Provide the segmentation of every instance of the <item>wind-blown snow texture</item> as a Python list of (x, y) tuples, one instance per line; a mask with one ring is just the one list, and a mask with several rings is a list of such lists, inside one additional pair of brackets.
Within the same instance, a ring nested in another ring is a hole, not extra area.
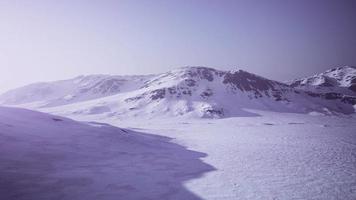
[[(189, 116), (203, 118), (221, 118), (239, 116), (252, 116), (256, 114), (248, 112), (245, 108), (282, 112), (336, 114), (350, 114), (355, 112), (356, 98), (353, 91), (355, 84), (355, 67), (344, 67), (331, 70), (315, 77), (296, 81), (290, 84), (286, 84), (261, 77), (242, 70), (232, 71), (222, 71), (205, 67), (183, 67), (163, 74), (144, 76), (114, 76), (102, 75), (82, 76), (69, 80), (34, 84), (10, 91), (0, 96), (0, 102), (5, 105), (25, 107), (67, 116), (84, 115), (100, 115), (104, 118), (110, 117), (121, 119), (128, 117), (145, 117), (149, 118), (165, 116)], [(332, 90), (329, 84), (333, 84)]]
[(356, 118), (348, 116), (317, 116), (302, 114), (255, 111), (250, 110), (259, 114), (259, 117), (236, 117), (220, 119), (161, 119), (145, 121), (132, 120), (131, 122), (127, 121), (113, 122), (113, 124), (124, 124), (128, 127), (137, 127), (144, 128), (146, 132), (177, 138), (178, 143), (187, 146), (193, 150), (207, 153), (207, 157), (203, 158), (203, 161), (215, 167), (215, 171), (210, 172), (201, 178), (192, 180), (187, 183), (186, 187), (203, 199), (240, 199), (263, 200), (267, 199), (286, 200), (295, 199), (326, 200), (352, 200), (356, 199)]

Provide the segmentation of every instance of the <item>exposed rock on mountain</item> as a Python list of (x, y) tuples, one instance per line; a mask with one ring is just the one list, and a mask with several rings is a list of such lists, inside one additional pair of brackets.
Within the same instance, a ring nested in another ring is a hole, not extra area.
[(342, 94), (356, 96), (356, 67), (348, 66), (343, 66), (345, 67), (340, 67), (328, 70), (325, 72), (309, 77), (295, 80), (290, 83), (292, 87), (310, 91), (317, 92), (329, 92), (340, 93)]
[(356, 102), (356, 97), (352, 96), (355, 79), (355, 68), (349, 67), (337, 68), (309, 78), (297, 80), (289, 84), (271, 80), (262, 77), (242, 70), (232, 71), (225, 71), (204, 67), (183, 67), (162, 74), (143, 76), (115, 76), (101, 75), (83, 76), (68, 80), (55, 82), (34, 84), (10, 91), (0, 96), (0, 101), (4, 104), (32, 108), (64, 115), (102, 115), (102, 117), (111, 117), (115, 118), (144, 116), (149, 117), (155, 117), (168, 115), (179, 116), (214, 117), (250, 116), (254, 114), (247, 109), (269, 110), (279, 112), (294, 112), (299, 113), (318, 112), (326, 114), (339, 113), (347, 114), (354, 113), (354, 106)]

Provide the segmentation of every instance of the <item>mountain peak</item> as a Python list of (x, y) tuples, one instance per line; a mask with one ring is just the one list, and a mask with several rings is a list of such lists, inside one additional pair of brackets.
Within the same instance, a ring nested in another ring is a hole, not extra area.
[(326, 71), (320, 74), (332, 73), (330, 72), (341, 73), (339, 72), (346, 73), (351, 72), (356, 70), (356, 67), (354, 66), (342, 66), (334, 68), (333, 68)]
[[(142, 76), (126, 76), (94, 75), (80, 76), (73, 79), (39, 84), (25, 87), (0, 95), (0, 102), (5, 105), (17, 105), (43, 109), (51, 108), (68, 105), (73, 113), (102, 114), (126, 116), (145, 114), (150, 115), (154, 113), (159, 116), (163, 114), (183, 115), (190, 114), (201, 116), (236, 116), (244, 112), (242, 108), (259, 109), (264, 109), (276, 111), (280, 110), (298, 112), (302, 109), (306, 112), (317, 110), (323, 112), (324, 107), (336, 112), (351, 113), (356, 100), (352, 98), (346, 99), (339, 93), (329, 94), (325, 93), (321, 94), (321, 89), (310, 91), (302, 88), (303, 84), (318, 84), (318, 87), (325, 88), (324, 86), (340, 86), (348, 81), (354, 85), (355, 80), (352, 75), (355, 68), (347, 66), (338, 68), (295, 82), (297, 86), (289, 85), (268, 79), (240, 69), (227, 71), (201, 66), (185, 66), (161, 74)], [(346, 89), (351, 93), (353, 88)], [(330, 104), (329, 99), (335, 100)]]
[(309, 77), (295, 80), (289, 84), (293, 87), (298, 88), (310, 91), (318, 90), (324, 92), (334, 92), (349, 95), (356, 96), (356, 67), (352, 66), (342, 66), (336, 68), (330, 69), (322, 73), (317, 74)]
[(176, 69), (180, 70), (178, 69), (183, 70), (189, 70), (187, 71), (192, 70), (217, 70), (211, 67), (203, 66), (183, 66)]

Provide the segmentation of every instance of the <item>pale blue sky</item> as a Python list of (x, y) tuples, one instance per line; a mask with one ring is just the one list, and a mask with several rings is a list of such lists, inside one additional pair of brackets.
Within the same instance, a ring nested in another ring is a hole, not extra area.
[(163, 1), (155, 0), (119, 0), (115, 1), (105, 0), (63, 0), (59, 1), (45, 0), (0, 0), (0, 91), (33, 82), (68, 78), (83, 74), (143, 74), (163, 72), (180, 66), (191, 65), (209, 66), (221, 69), (234, 69), (239, 68), (277, 80), (286, 80), (308, 75), (340, 65), (356, 65), (356, 1), (338, 0), (300, 0), (296, 1), (280, 0), (248, 0), (244, 1), (204, 0), (167, 0)]

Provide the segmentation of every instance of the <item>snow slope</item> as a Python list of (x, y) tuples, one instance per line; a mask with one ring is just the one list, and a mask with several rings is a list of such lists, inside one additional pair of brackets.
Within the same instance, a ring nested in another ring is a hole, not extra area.
[[(166, 116), (182, 116), (204, 118), (221, 118), (239, 116), (255, 116), (255, 113), (246, 111), (246, 109), (255, 109), (282, 112), (305, 113), (316, 112), (326, 114), (350, 114), (355, 112), (356, 97), (327, 93), (318, 93), (295, 88), (289, 85), (261, 77), (242, 70), (232, 71), (223, 71), (205, 67), (183, 67), (161, 74), (147, 76), (121, 77), (125, 81), (121, 84), (116, 84), (117, 76), (100, 76), (80, 77), (72, 80), (56, 82), (29, 86), (11, 91), (0, 96), (0, 101), (5, 105), (24, 107), (66, 116), (97, 115), (93, 118), (104, 118), (123, 119), (129, 117), (137, 117), (152, 118)], [(43, 87), (49, 84), (52, 92), (41, 92)], [(105, 87), (92, 87), (98, 83), (102, 83), (104, 78)], [(56, 87), (70, 88), (70, 92), (63, 89), (57, 89), (61, 92), (57, 92)], [(93, 89), (81, 91), (89, 84)], [(89, 80), (90, 83), (82, 84), (83, 80)], [(106, 88), (111, 88), (108, 93)], [(99, 81), (92, 77), (98, 77)], [(72, 86), (74, 81), (76, 85)]]
[(117, 128), (106, 124), (77, 122), (70, 119), (22, 109), (0, 107), (0, 200), (53, 200), (57, 199), (66, 200), (83, 200), (150, 199), (201, 199), (184, 187), (183, 183), (192, 179), (201, 177), (203, 173), (215, 170), (212, 166), (205, 164), (200, 159), (206, 154), (188, 150), (181, 146), (171, 142), (168, 137), (155, 136), (124, 129)]
[[(147, 120), (128, 119), (111, 123), (126, 129), (117, 128), (99, 122), (93, 123), (78, 122), (65, 118), (21, 109), (0, 107), (0, 199), (12, 200), (33, 199), (39, 200), (56, 199), (72, 200), (91, 199), (183, 199), (192, 200), (205, 199), (209, 200), (220, 199), (276, 199), (351, 200), (356, 198), (356, 119), (352, 116), (318, 116), (289, 113), (280, 113), (256, 111), (260, 116), (226, 118), (222, 119), (182, 119), (174, 118)], [(167, 137), (175, 138), (174, 143), (168, 141)], [(162, 136), (148, 135), (140, 132), (149, 133)], [(181, 147), (186, 146), (191, 150)]]

